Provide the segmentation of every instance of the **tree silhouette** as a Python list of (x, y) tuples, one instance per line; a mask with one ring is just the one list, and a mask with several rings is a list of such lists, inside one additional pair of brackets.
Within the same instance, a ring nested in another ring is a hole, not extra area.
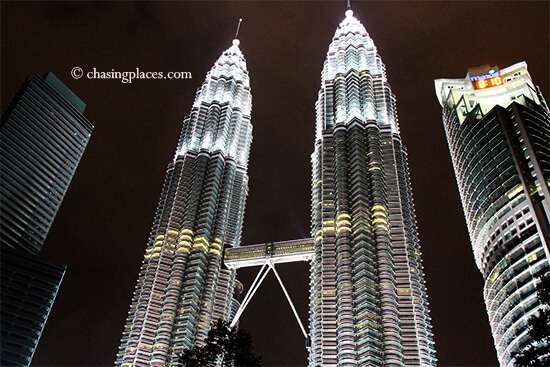
[(230, 327), (229, 323), (219, 318), (212, 326), (205, 341), (205, 345), (201, 347), (194, 347), (184, 352), (178, 361), (185, 367), (203, 367), (220, 366), (216, 363), (221, 363), (221, 367), (259, 367), (261, 358), (256, 356), (253, 352), (252, 339), (251, 335), (248, 331), (240, 329), (236, 327)]

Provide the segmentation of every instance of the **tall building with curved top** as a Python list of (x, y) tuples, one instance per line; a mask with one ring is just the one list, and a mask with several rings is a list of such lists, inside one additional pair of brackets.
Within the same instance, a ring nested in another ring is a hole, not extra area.
[(435, 81), (436, 94), (443, 109), (443, 121), (476, 263), (484, 279), (484, 297), (500, 366), (514, 366), (513, 355), (530, 343), (527, 320), (542, 307), (536, 295), (537, 276), (550, 270), (550, 224), (550, 111), (540, 91), (533, 83), (524, 61), (503, 69), (486, 66), (469, 69), (466, 79), (439, 79)]
[(310, 297), (310, 366), (435, 366), (436, 359), (406, 158), (406, 150), (401, 141), (398, 125), (395, 98), (387, 81), (385, 67), (373, 41), (360, 21), (348, 10), (333, 37), (321, 75), (321, 85), (316, 106), (316, 132), (312, 164), (312, 233), (315, 251), (311, 266)]
[(159, 366), (174, 362), (183, 351), (204, 341), (213, 321), (219, 318), (230, 319), (237, 309), (239, 303), (232, 297), (237, 285), (234, 272), (221, 267), (224, 246), (239, 245), (248, 185), (247, 167), (252, 136), (250, 85), (246, 62), (240, 49), (238, 40), (234, 40), (232, 46), (222, 54), (208, 73), (204, 82), (197, 92), (191, 112), (183, 121), (183, 128), (174, 159), (168, 166), (165, 182), (142, 264), (115, 365), (138, 366)]

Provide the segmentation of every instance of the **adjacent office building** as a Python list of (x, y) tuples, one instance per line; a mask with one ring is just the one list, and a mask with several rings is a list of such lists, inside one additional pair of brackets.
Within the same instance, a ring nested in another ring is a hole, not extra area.
[(406, 158), (406, 152), (399, 133), (395, 99), (387, 80), (385, 67), (373, 41), (360, 21), (348, 10), (332, 39), (321, 75), (321, 85), (316, 106), (316, 130), (314, 150), (312, 157), (312, 232), (315, 248), (311, 268), (310, 295), (310, 366), (436, 366), (435, 352)]
[(48, 73), (43, 77), (35, 76), (24, 83), (2, 117), (0, 147), (2, 176), (0, 204), (2, 208), (0, 219), (0, 234), (3, 245), (37, 255), (41, 249), (91, 135), (93, 126), (83, 115), (85, 104), (52, 73)]
[(248, 190), (247, 168), (252, 137), (250, 83), (245, 59), (239, 47), (239, 40), (234, 40), (232, 46), (218, 58), (197, 93), (191, 112), (183, 121), (183, 128), (173, 161), (168, 165), (166, 178), (142, 264), (115, 365), (135, 366), (162, 365), (176, 361), (185, 349), (204, 342), (213, 321), (219, 318), (230, 320), (237, 310), (238, 302), (232, 297), (236, 285), (235, 272), (221, 267), (224, 248), (236, 246), (240, 243), (245, 201)]
[(500, 70), (496, 67), (484, 66), (469, 69), (465, 79), (439, 79), (435, 81), (436, 94), (443, 109), (443, 121), (476, 263), (484, 279), (484, 297), (500, 366), (513, 366), (513, 355), (530, 343), (527, 320), (540, 309), (541, 304), (536, 295), (535, 286), (540, 275), (550, 270), (550, 112), (542, 95), (531, 79), (524, 61)]
[(35, 255), (31, 255), (3, 246), (1, 250), (1, 275), (0, 279), (1, 301), (0, 317), (1, 321), (1, 366), (28, 366), (31, 362), (35, 351), (56, 297), (61, 283), (66, 270), (66, 266), (49, 262)]
[(26, 80), (2, 116), (0, 138), (0, 231), (1, 255), (1, 365), (29, 365), (65, 272), (65, 266), (51, 263), (42, 259), (38, 256), (92, 132), (93, 126), (83, 115), (85, 104), (52, 73), (48, 73), (43, 77), (35, 76)]

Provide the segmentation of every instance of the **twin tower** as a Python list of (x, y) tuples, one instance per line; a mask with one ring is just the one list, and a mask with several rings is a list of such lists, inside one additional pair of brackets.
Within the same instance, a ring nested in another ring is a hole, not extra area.
[[(309, 366), (436, 366), (436, 360), (405, 151), (400, 137), (394, 96), (387, 81), (384, 65), (371, 37), (349, 9), (333, 36), (324, 64), (316, 108), (316, 130), (312, 163), (311, 239), (296, 241), (307, 254), (310, 263)], [(117, 366), (172, 365), (183, 351), (204, 341), (213, 321), (219, 319), (234, 320), (241, 302), (234, 296), (240, 284), (236, 278), (236, 268), (225, 264), (224, 257), (240, 248), (240, 242), (248, 183), (247, 169), (252, 138), (250, 85), (246, 62), (239, 46), (239, 39), (217, 59), (197, 93), (191, 112), (185, 119), (174, 159), (170, 163), (135, 290), (116, 362)], [(268, 256), (275, 255), (279, 249), (272, 247)]]

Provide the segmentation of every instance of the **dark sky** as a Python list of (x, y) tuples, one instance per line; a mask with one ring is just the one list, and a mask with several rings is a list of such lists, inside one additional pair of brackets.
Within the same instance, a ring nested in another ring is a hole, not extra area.
[[(243, 18), (240, 34), (241, 48), (248, 62), (253, 99), (252, 120), (254, 131), (249, 170), (250, 182), (242, 244), (309, 237), (310, 181), (314, 131), (314, 105), (320, 83), (320, 74), (330, 41), (346, 9), (346, 1), (186, 2), (101, 2), (95, 3), (1, 2), (1, 86), (3, 111), (27, 75), (52, 71), (87, 104), (85, 115), (96, 127), (43, 250), (43, 257), (69, 267), (35, 356), (34, 365), (65, 366), (92, 366), (113, 365), (168, 162), (173, 158), (183, 118), (190, 110), (196, 90), (219, 55), (230, 46), (239, 18)], [(439, 366), (497, 366), (496, 356), (482, 298), (482, 279), (474, 262), (442, 126), (441, 113), (434, 91), (434, 78), (463, 78), (468, 67), (487, 64), (505, 67), (525, 59), (533, 78), (549, 100), (549, 1), (353, 2), (352, 9), (374, 40), (386, 66), (388, 78), (397, 101), (402, 138), (408, 148), (410, 169)], [(241, 327), (252, 332), (256, 350), (267, 366), (305, 366), (307, 360), (303, 338), (275, 278), (270, 275), (242, 317)], [(95, 68), (99, 71), (179, 71), (192, 72), (192, 80), (138, 80), (126, 85), (117, 80), (72, 79), (69, 71), (77, 66), (88, 72)], [(305, 322), (307, 318), (308, 272), (307, 263), (280, 265), (279, 270)], [(240, 270), (239, 277), (248, 286), (258, 269)]]

